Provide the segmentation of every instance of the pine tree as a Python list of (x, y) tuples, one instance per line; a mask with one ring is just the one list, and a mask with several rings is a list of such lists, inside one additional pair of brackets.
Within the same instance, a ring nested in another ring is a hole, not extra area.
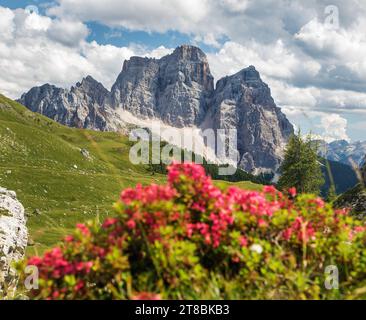
[(300, 193), (306, 193), (319, 194), (321, 186), (325, 183), (321, 169), (321, 164), (319, 161), (317, 153), (317, 147), (311, 139), (310, 134), (306, 139), (302, 138), (300, 130), (299, 132), (291, 137), (286, 148), (285, 157), (284, 161), (280, 169), (282, 175), (281, 176), (278, 185), (280, 189), (285, 190), (295, 186), (299, 194)]

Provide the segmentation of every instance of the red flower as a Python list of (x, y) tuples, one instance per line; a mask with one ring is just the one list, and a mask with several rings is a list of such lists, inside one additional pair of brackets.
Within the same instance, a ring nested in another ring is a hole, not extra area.
[(118, 219), (114, 218), (109, 218), (107, 219), (106, 219), (102, 226), (104, 228), (108, 228), (114, 225), (118, 222)]
[(297, 191), (295, 187), (291, 188), (288, 190), (289, 195), (293, 198), (295, 198), (297, 194)]
[(136, 224), (134, 220), (130, 219), (126, 224), (129, 229), (134, 229), (136, 228)]
[(80, 224), (80, 223), (76, 225), (77, 229), (79, 229), (83, 235), (89, 235), (90, 233), (89, 229), (88, 228), (85, 224)]
[(246, 237), (244, 236), (242, 236), (239, 240), (240, 246), (243, 247), (247, 247), (248, 245), (248, 241)]

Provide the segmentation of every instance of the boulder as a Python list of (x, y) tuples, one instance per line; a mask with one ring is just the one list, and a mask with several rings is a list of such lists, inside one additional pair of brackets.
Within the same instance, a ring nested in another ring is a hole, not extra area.
[(24, 256), (28, 240), (28, 233), (26, 225), (25, 211), (23, 205), (17, 200), (16, 193), (0, 187), (0, 297), (8, 295), (15, 290), (17, 279), (15, 271), (12, 267), (13, 263), (21, 260)]

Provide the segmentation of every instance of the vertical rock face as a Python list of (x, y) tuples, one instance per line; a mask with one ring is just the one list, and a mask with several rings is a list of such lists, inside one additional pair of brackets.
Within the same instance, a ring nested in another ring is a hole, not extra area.
[(183, 46), (178, 48), (170, 55), (165, 57), (160, 60), (158, 106), (160, 119), (169, 124), (178, 127), (185, 127), (195, 125), (199, 125), (202, 121), (208, 108), (208, 100), (214, 92), (214, 84), (206, 56), (200, 49), (190, 46)]
[(156, 113), (158, 82), (159, 64), (157, 60), (153, 59), (137, 57), (133, 57), (129, 60), (124, 62), (123, 68), (112, 88), (110, 104), (116, 109), (119, 108), (129, 111), (135, 115), (145, 117), (155, 117)]
[(236, 74), (219, 80), (215, 89), (206, 55), (197, 47), (184, 45), (178, 48), (171, 54), (159, 59), (136, 57), (124, 62), (123, 68), (110, 92), (89, 76), (68, 91), (48, 85), (31, 89), (28, 93), (23, 95), (19, 102), (32, 110), (43, 114), (61, 123), (74, 127), (113, 131), (125, 126), (129, 116), (119, 111), (124, 110), (138, 118), (160, 120), (166, 124), (178, 128), (195, 126), (205, 129), (237, 129), (240, 158), (239, 167), (249, 172), (257, 172), (277, 169), (281, 160), (284, 145), (293, 130), (292, 126), (272, 99), (270, 89), (261, 79), (259, 74), (253, 66), (242, 70)]
[(26, 245), (27, 247), (28, 235), (26, 225), (26, 221), (24, 213), (24, 208), (21, 203), (17, 200), (15, 192), (0, 188), (0, 296), (6, 294), (5, 289), (6, 288), (14, 286), (16, 283), (15, 271), (11, 269), (11, 264), (22, 259), (25, 253)]
[(251, 66), (230, 77), (226, 77), (218, 81), (215, 93), (213, 97), (211, 107), (206, 117), (204, 124), (205, 128), (224, 129), (236, 129), (238, 138), (238, 148), (241, 158), (239, 166), (249, 172), (262, 171), (279, 168), (284, 146), (290, 136), (293, 132), (293, 127), (282, 112), (275, 104), (268, 86), (262, 81), (258, 72), (253, 66)]
[(173, 53), (158, 60), (146, 58), (134, 57), (124, 63), (123, 69), (112, 89), (111, 95), (112, 97), (111, 103), (114, 108), (121, 108), (134, 114), (149, 118), (154, 117), (159, 119), (170, 125), (177, 127), (184, 127), (197, 125), (202, 121), (208, 106), (208, 99), (212, 94), (214, 89), (213, 78), (211, 74), (206, 56), (199, 48), (188, 46), (180, 46)]
[(93, 79), (92, 77), (88, 76), (69, 90), (58, 88), (52, 85), (46, 84), (40, 87), (34, 87), (27, 93), (22, 95), (22, 97), (17, 101), (26, 106), (31, 110), (42, 114), (60, 123), (72, 127), (105, 130), (107, 126), (106, 113), (103, 107), (108, 91), (104, 88), (102, 84)]

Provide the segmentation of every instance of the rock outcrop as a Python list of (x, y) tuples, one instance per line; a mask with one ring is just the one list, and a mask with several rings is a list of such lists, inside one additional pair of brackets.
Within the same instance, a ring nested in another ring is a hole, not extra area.
[(62, 124), (72, 127), (99, 130), (103, 131), (108, 130), (114, 130), (118, 128), (109, 125), (109, 118), (112, 111), (105, 107), (104, 101), (109, 94), (108, 90), (100, 83), (94, 80), (90, 75), (74, 86), (69, 90), (58, 88), (52, 85), (46, 84), (40, 87), (35, 87), (21, 97), (18, 101), (27, 107), (32, 111), (40, 113)]
[(366, 141), (360, 141), (350, 142), (343, 140), (339, 140), (329, 143), (324, 142), (326, 141), (317, 141), (319, 147), (319, 151), (321, 156), (330, 160), (340, 162), (349, 165), (353, 167), (361, 165), (363, 160), (366, 153)]
[(203, 126), (207, 128), (220, 129), (236, 129), (238, 137), (238, 150), (241, 157), (239, 165), (244, 170), (249, 172), (258, 171), (265, 171), (269, 169), (277, 169), (280, 163), (285, 145), (289, 137), (293, 132), (293, 127), (282, 112), (276, 105), (271, 95), (270, 89), (261, 79), (259, 73), (253, 65), (233, 75), (219, 80), (213, 97), (211, 103), (211, 107), (207, 115)]
[(214, 84), (206, 56), (199, 48), (188, 46), (180, 46), (173, 53), (160, 59), (154, 59), (134, 57), (124, 63), (123, 69), (112, 88), (111, 97), (112, 95), (111, 104), (113, 108), (120, 108), (129, 111), (135, 115), (150, 118), (156, 118), (161, 120), (167, 124), (179, 128), (188, 126), (199, 125), (202, 121), (208, 108), (209, 99), (213, 93), (214, 89)]
[(173, 53), (160, 59), (133, 57), (124, 63), (123, 68), (110, 92), (89, 76), (70, 90), (60, 89), (49, 85), (33, 88), (18, 101), (32, 110), (43, 114), (63, 124), (74, 127), (110, 131), (126, 128), (129, 121), (127, 113), (139, 119), (158, 119), (166, 125), (179, 128), (193, 127), (219, 129), (237, 129), (240, 158), (239, 166), (248, 172), (257, 173), (277, 170), (282, 157), (284, 146), (293, 130), (292, 126), (273, 100), (269, 87), (262, 81), (257, 70), (252, 66), (243, 70), (232, 76), (219, 80), (215, 89), (213, 79), (206, 56), (199, 48), (185, 45), (177, 48)]
[(28, 239), (28, 234), (26, 224), (26, 220), (23, 206), (17, 199), (15, 192), (0, 188), (0, 297), (10, 292), (7, 290), (13, 290), (17, 281), (15, 272), (11, 267), (13, 263), (22, 259), (25, 253)]

